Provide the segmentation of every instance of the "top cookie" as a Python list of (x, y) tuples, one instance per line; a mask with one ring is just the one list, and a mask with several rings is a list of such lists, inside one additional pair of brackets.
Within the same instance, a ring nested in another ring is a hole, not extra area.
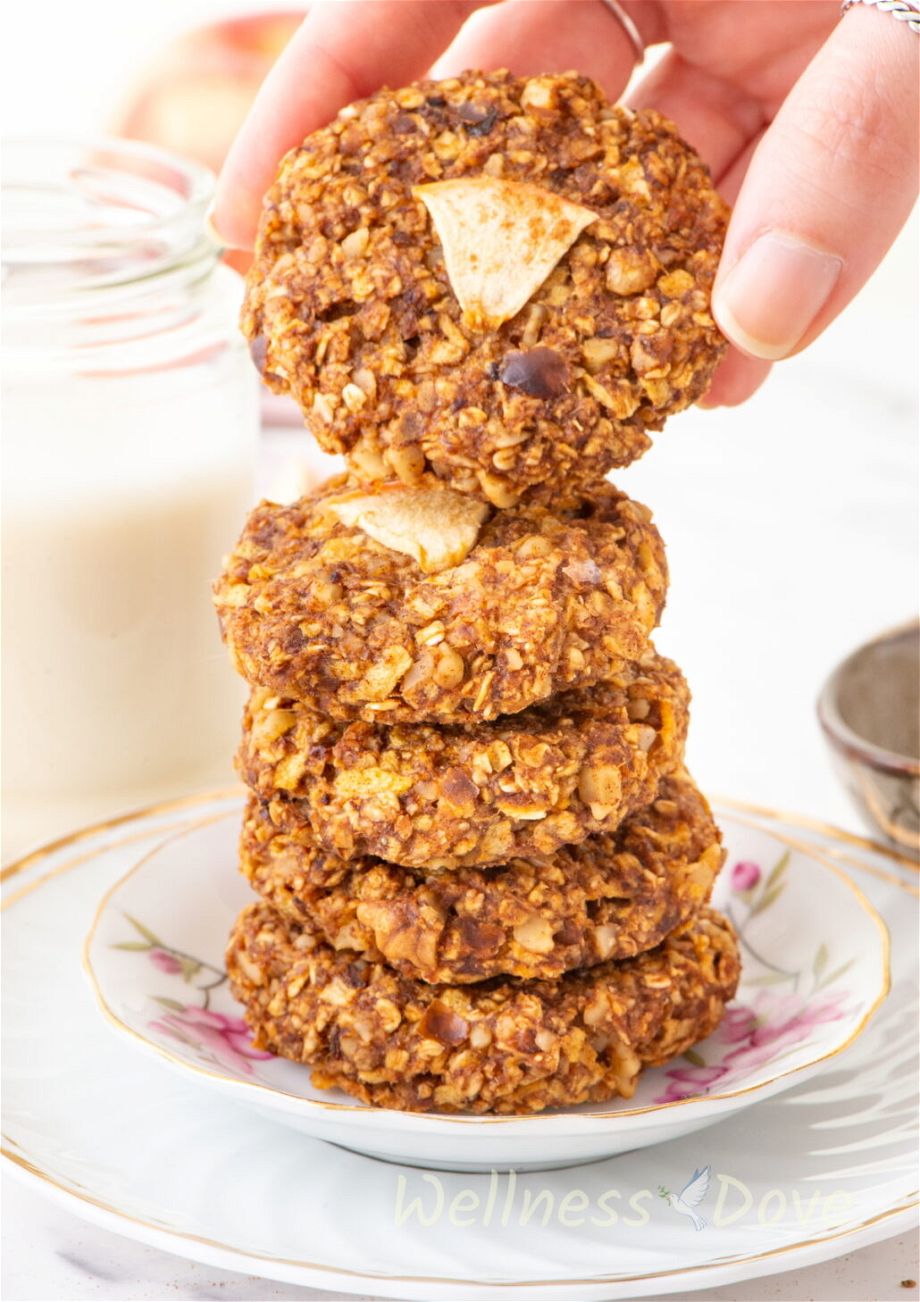
[(659, 114), (609, 106), (593, 81), (574, 74), (521, 79), (504, 72), (468, 74), (380, 93), (349, 108), (287, 155), (266, 199), (241, 322), (269, 386), (296, 397), (322, 447), (347, 454), (363, 479), (398, 477), (409, 484), (434, 477), (504, 508), (527, 492), (596, 483), (611, 467), (627, 464), (647, 449), (650, 432), (703, 393), (725, 345), (708, 310), (727, 214), (701, 161)]

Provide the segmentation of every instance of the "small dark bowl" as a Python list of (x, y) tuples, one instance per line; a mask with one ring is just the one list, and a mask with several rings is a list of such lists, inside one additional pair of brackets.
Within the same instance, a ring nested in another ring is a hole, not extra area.
[(839, 774), (865, 822), (901, 852), (920, 859), (920, 622), (913, 622), (885, 634), (859, 648), (838, 665), (825, 684), (818, 701), (818, 716)]

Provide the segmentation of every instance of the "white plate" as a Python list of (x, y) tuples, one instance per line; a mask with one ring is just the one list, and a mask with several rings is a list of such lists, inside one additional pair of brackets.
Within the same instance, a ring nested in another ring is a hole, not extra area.
[[(880, 851), (772, 822), (772, 836), (816, 843), (854, 875), (883, 916), (892, 933), (894, 990), (864, 1034), (813, 1079), (694, 1135), (582, 1168), (511, 1176), (439, 1174), (374, 1162), (252, 1115), (211, 1090), (131, 1051), (103, 1025), (89, 988), (78, 977), (80, 946), (103, 892), (168, 835), (221, 812), (237, 814), (236, 796), (189, 809), (166, 808), (68, 840), (22, 863), (9, 879), (4, 931), (4, 1153), (10, 1169), (90, 1220), (169, 1251), (221, 1266), (321, 1288), (411, 1298), (623, 1298), (703, 1288), (816, 1262), (908, 1228), (915, 1207), (916, 879)], [(696, 1209), (708, 1224), (700, 1231), (657, 1194), (659, 1186), (679, 1192), (695, 1170), (709, 1167), (711, 1187)], [(732, 839), (737, 815), (723, 817)]]
[(642, 1074), (635, 1097), (532, 1116), (483, 1117), (384, 1111), (359, 1104), (342, 1092), (315, 1089), (304, 1066), (254, 1052), (223, 972), (223, 953), (235, 916), (253, 894), (233, 868), (240, 817), (235, 810), (178, 833), (143, 859), (104, 897), (86, 945), (86, 967), (104, 1014), (137, 1046), (159, 1054), (202, 1084), (306, 1133), (374, 1156), (431, 1168), (459, 1170), (543, 1169), (612, 1156), (691, 1133), (805, 1078), (859, 1035), (888, 990), (887, 933), (873, 908), (845, 876), (807, 852), (785, 846), (762, 829), (726, 823), (729, 859), (715, 890), (716, 903), (735, 921), (743, 947), (743, 973), (738, 995), (717, 1032), (673, 1064)]

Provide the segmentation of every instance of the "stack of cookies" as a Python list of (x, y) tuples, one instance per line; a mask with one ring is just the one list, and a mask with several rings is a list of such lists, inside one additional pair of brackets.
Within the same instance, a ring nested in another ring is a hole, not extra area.
[(387, 1108), (519, 1113), (632, 1094), (641, 1069), (683, 1052), (714, 1029), (738, 982), (738, 950), (729, 924), (706, 903), (724, 855), (707, 803), (682, 767), (690, 697), (680, 670), (649, 643), (665, 602), (667, 573), (662, 543), (647, 510), (604, 481), (607, 470), (638, 457), (667, 416), (702, 395), (723, 348), (708, 307), (726, 216), (701, 162), (661, 117), (611, 107), (586, 78), (474, 74), (382, 93), (351, 107), (287, 156), (266, 199), (243, 321), (266, 382), (296, 397), (322, 446), (345, 454), (350, 470), (291, 506), (259, 505), (216, 584), (216, 604), (233, 662), (251, 686), (238, 765), (249, 790), (240, 865), (260, 898), (239, 916), (227, 953), (231, 981), (260, 1047), (312, 1066), (314, 1082)]

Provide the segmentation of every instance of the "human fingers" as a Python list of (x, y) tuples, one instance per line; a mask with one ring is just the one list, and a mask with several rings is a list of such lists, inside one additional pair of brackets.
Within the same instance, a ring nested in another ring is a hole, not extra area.
[(577, 70), (598, 82), (611, 99), (621, 95), (636, 61), (636, 51), (623, 26), (600, 0), (506, 0), (501, 5), (475, 14), (434, 67), (434, 76), (452, 76), (467, 68), (509, 68), (511, 72), (521, 76)]
[(709, 387), (704, 396), (697, 401), (697, 405), (706, 409), (724, 406), (736, 406), (746, 401), (763, 383), (771, 370), (771, 364), (763, 360), (749, 357), (731, 346), (716, 370)]
[(838, 0), (797, 0), (794, 5), (771, 3), (751, 5), (750, 0), (699, 0), (690, 6), (680, 0), (660, 6), (665, 33), (673, 48), (640, 82), (629, 97), (632, 107), (653, 107), (677, 123), (683, 136), (694, 146), (708, 164), (716, 183), (753, 137), (770, 121), (793, 85), (831, 31), (839, 14)]
[(268, 75), (222, 167), (210, 220), (219, 238), (227, 247), (252, 248), (263, 196), (272, 183), (281, 157), (312, 131), (329, 120), (341, 107), (378, 89), (384, 83), (400, 86), (424, 74), (437, 56), (446, 48), (471, 11), (488, 0), (351, 0), (347, 3), (316, 2)]
[(713, 310), (722, 330), (735, 345), (752, 356), (774, 361), (798, 351), (813, 340), (849, 302), (881, 260), (908, 215), (917, 194), (917, 94), (918, 42), (915, 35), (888, 15), (859, 6), (846, 14), (790, 93), (753, 154), (740, 188), (713, 294)]
[(654, 108), (676, 123), (682, 135), (703, 158), (716, 182), (765, 122), (765, 107), (758, 98), (739, 85), (690, 64), (676, 50), (671, 50), (639, 84), (628, 100), (633, 108)]
[[(600, 83), (612, 99), (622, 92), (636, 58), (631, 41), (598, 0), (540, 0), (511, 0), (497, 8), (475, 13), (433, 69), (434, 76), (450, 76), (469, 66), (506, 66), (519, 75), (577, 67)], [(702, 116), (711, 118), (707, 130), (699, 132), (713, 152), (716, 165), (728, 165), (763, 122), (763, 112), (753, 99), (697, 69), (684, 68), (679, 56), (671, 54), (642, 82), (642, 102), (669, 113), (670, 101), (685, 98), (690, 106), (705, 100)], [(750, 396), (763, 381), (770, 367), (731, 350), (718, 370), (702, 406), (736, 405)], [(628, 9), (646, 38), (659, 40), (663, 32), (655, 26), (656, 14), (647, 6), (632, 4)], [(680, 118), (681, 129), (695, 145), (694, 133), (685, 131), (684, 120), (701, 121), (697, 108)]]

